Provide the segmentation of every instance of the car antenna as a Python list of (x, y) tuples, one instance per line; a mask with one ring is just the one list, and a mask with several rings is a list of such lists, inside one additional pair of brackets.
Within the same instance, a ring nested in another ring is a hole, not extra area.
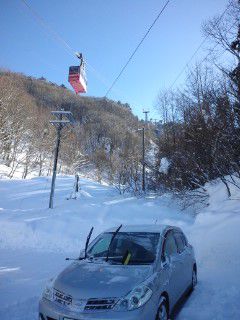
[(116, 230), (113, 234), (110, 242), (108, 248), (106, 258), (106, 262), (107, 262), (109, 258), (109, 254), (110, 248), (112, 244), (113, 241), (118, 233), (122, 227), (122, 223)]
[(74, 261), (79, 260), (83, 260), (87, 258), (87, 251), (90, 239), (94, 229), (94, 227), (92, 227), (87, 237), (85, 247), (85, 253), (84, 257), (82, 257), (81, 259), (80, 254), (78, 258), (66, 258), (65, 260), (69, 261), (72, 260), (76, 260)]

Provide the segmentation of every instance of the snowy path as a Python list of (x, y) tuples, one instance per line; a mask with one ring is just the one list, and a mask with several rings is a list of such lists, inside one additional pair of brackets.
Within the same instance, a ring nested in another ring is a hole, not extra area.
[[(186, 302), (178, 315), (176, 320), (199, 319), (220, 320), (227, 319), (240, 320), (240, 255), (239, 251), (240, 235), (240, 209), (239, 200), (225, 200), (225, 191), (221, 185), (208, 188), (212, 195), (210, 206), (194, 220), (191, 215), (181, 212), (177, 205), (166, 197), (155, 199), (154, 195), (144, 199), (138, 199), (128, 196), (124, 197), (119, 195), (113, 188), (105, 186), (86, 180), (81, 181), (82, 190), (80, 196), (77, 200), (66, 200), (70, 193), (73, 182), (73, 177), (58, 177), (57, 181), (55, 210), (47, 210), (48, 203), (50, 180), (46, 178), (40, 178), (29, 180), (0, 180), (0, 275), (0, 320), (28, 320), (37, 318), (37, 306), (38, 298), (47, 280), (64, 268), (69, 263), (64, 260), (66, 256), (76, 256), (83, 245), (87, 233), (91, 226), (95, 226), (95, 235), (107, 228), (122, 223), (128, 224), (143, 223), (167, 223), (181, 226), (184, 230), (195, 247), (198, 261), (200, 282), (196, 290)], [(234, 198), (239, 198), (237, 191)]]

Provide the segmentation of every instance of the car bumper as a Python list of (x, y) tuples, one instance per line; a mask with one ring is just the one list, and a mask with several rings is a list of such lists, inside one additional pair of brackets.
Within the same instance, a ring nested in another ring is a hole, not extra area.
[(105, 312), (96, 312), (88, 313), (84, 312), (80, 313), (72, 312), (68, 310), (61, 306), (56, 305), (56, 304), (45, 299), (42, 299), (39, 303), (39, 315), (41, 314), (43, 318), (39, 317), (39, 319), (44, 320), (49, 320), (47, 319), (56, 320), (96, 320), (94, 319), (101, 320), (123, 320), (121, 319), (130, 320), (155, 320), (156, 312), (151, 304), (147, 304), (141, 308), (132, 311), (122, 312), (111, 311), (109, 310)]

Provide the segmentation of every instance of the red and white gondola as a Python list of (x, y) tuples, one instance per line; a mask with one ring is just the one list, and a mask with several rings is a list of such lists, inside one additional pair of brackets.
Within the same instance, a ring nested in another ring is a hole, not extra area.
[(73, 88), (76, 94), (81, 93), (86, 93), (87, 91), (87, 85), (86, 72), (86, 68), (85, 63), (83, 57), (81, 53), (77, 53), (76, 55), (80, 60), (80, 65), (78, 66), (70, 66), (69, 69), (69, 73), (68, 80), (71, 85)]

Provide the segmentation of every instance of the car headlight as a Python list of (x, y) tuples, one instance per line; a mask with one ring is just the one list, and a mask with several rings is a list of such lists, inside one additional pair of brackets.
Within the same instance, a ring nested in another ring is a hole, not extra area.
[(146, 286), (142, 285), (135, 288), (123, 298), (118, 301), (114, 308), (117, 311), (128, 311), (136, 309), (142, 306), (151, 298), (152, 294), (152, 290)]
[(42, 294), (43, 298), (44, 298), (50, 301), (53, 301), (53, 280), (50, 280), (43, 292), (43, 296)]

